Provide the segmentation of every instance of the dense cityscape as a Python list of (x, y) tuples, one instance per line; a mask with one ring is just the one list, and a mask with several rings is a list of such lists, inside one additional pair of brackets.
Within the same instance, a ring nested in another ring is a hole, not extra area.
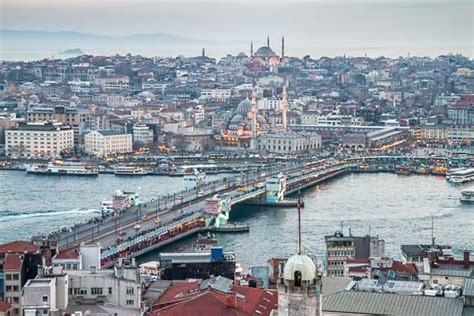
[(91, 55), (72, 47), (54, 57), (28, 61), (0, 61), (0, 220), (0, 316), (75, 315), (119, 316), (200, 315), (340, 315), (461, 316), (474, 315), (474, 63), (473, 57), (449, 53), (435, 57), (403, 56), (396, 58), (340, 55), (335, 57), (287, 56), (285, 37), (249, 41), (239, 54), (215, 58), (207, 55), (205, 46), (198, 56)]

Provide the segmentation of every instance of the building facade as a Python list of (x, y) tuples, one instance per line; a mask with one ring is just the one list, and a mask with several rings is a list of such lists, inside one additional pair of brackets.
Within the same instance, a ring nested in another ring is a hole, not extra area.
[(264, 151), (279, 154), (295, 154), (302, 153), (315, 150), (321, 147), (321, 136), (317, 134), (303, 134), (291, 133), (273, 134), (267, 133), (269, 134), (263, 134), (258, 137), (258, 144), (257, 150)]
[(20, 124), (17, 129), (7, 130), (6, 133), (6, 154), (11, 157), (31, 158), (40, 157), (56, 158), (59, 157), (61, 152), (66, 149), (72, 149), (74, 145), (74, 133), (72, 128), (59, 123), (32, 123), (28, 124)]
[(92, 154), (98, 156), (104, 156), (128, 152), (132, 151), (132, 134), (124, 134), (120, 133), (110, 130), (102, 130), (100, 131), (92, 131), (88, 133), (84, 137), (84, 148), (87, 153)]

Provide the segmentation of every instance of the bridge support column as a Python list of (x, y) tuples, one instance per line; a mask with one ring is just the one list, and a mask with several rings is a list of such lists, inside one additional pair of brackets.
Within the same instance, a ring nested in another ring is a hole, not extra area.
[(280, 174), (280, 175), (272, 177), (266, 180), (266, 183), (265, 190), (266, 188), (265, 197), (266, 202), (271, 203), (277, 203), (281, 201), (283, 201), (286, 188), (286, 177), (282, 174)]

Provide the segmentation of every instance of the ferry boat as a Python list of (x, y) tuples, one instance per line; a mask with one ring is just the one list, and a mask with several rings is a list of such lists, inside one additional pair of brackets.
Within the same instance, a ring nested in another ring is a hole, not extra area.
[(449, 177), (447, 175), (447, 180), (453, 183), (463, 183), (467, 182), (472, 181), (474, 180), (474, 168), (470, 168), (458, 171), (457, 171), (450, 174)]
[(101, 211), (102, 215), (107, 215), (113, 212), (114, 212), (113, 201), (102, 201), (101, 204)]
[(461, 193), (462, 195), (460, 199), (461, 202), (473, 203), (474, 201), (474, 186), (469, 188), (468, 188), (462, 191)]
[(97, 166), (90, 165), (80, 162), (74, 162), (54, 161), (47, 164), (29, 164), (25, 165), (26, 171), (28, 173), (40, 174), (53, 175), (64, 175), (87, 176), (96, 176), (99, 174), (99, 170)]
[(206, 174), (202, 172), (200, 172), (195, 169), (192, 175), (185, 175), (183, 178), (185, 188), (189, 190), (200, 186), (204, 184), (206, 179)]
[(114, 173), (116, 175), (148, 175), (151, 171), (150, 169), (143, 167), (139, 166), (119, 165), (119, 166), (115, 168)]

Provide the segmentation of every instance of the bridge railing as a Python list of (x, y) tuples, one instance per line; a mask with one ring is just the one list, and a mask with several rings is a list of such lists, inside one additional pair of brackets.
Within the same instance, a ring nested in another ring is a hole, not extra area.
[(104, 258), (112, 256), (123, 250), (141, 243), (141, 242), (157, 237), (166, 232), (166, 231), (179, 225), (199, 218), (202, 216), (202, 212), (185, 217), (175, 222), (172, 222), (165, 225), (157, 228), (150, 232), (143, 235), (138, 236), (130, 241), (125, 241), (113, 247), (103, 251), (101, 254), (101, 258)]

